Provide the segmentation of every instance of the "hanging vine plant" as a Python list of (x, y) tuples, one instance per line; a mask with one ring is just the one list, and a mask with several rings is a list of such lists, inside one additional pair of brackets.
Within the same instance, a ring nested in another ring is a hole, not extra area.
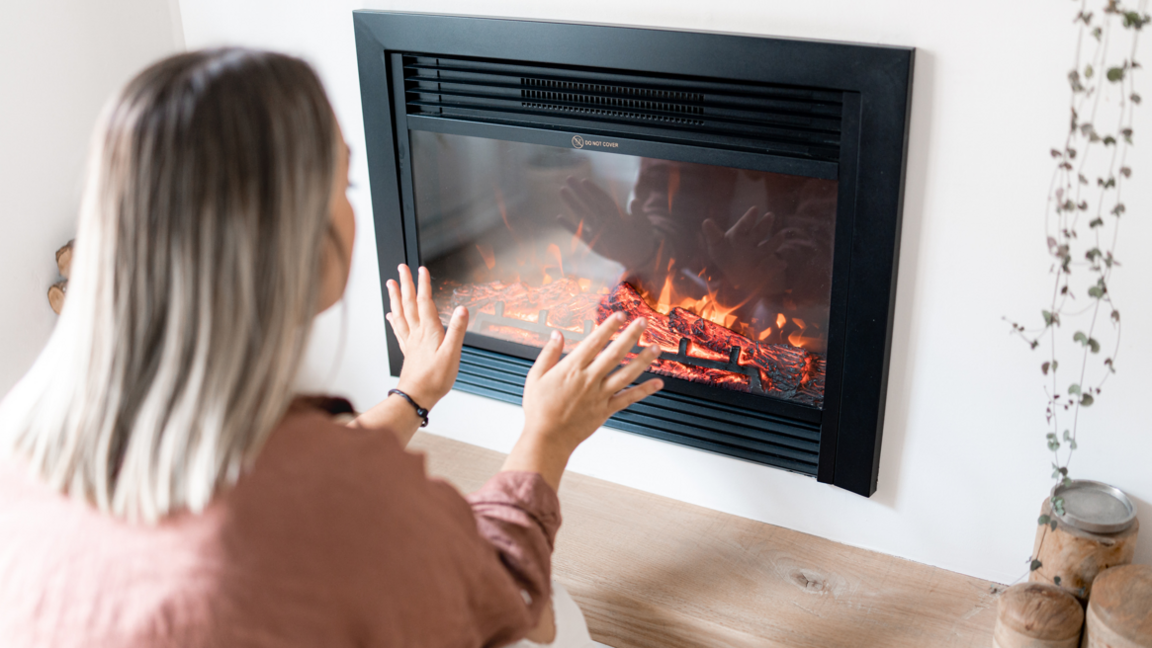
[[(1105, 0), (1103, 9), (1090, 10), (1088, 0), (1076, 0), (1080, 7), (1074, 18), (1078, 28), (1072, 68), (1067, 72), (1070, 94), (1069, 125), (1062, 144), (1050, 151), (1055, 164), (1045, 210), (1046, 245), (1051, 258), (1051, 292), (1040, 311), (1040, 322), (1031, 328), (1010, 320), (1011, 332), (1045, 355), (1039, 365), (1047, 396), (1045, 443), (1051, 454), (1052, 478), (1068, 485), (1070, 461), (1077, 447), (1081, 411), (1096, 404), (1110, 375), (1116, 373), (1121, 329), (1121, 313), (1110, 287), (1113, 273), (1122, 266), (1116, 252), (1126, 211), (1124, 193), (1134, 174), (1127, 155), (1134, 142), (1133, 117), (1142, 100), (1135, 83), (1138, 76), (1137, 44), (1142, 30), (1150, 21), (1145, 0), (1133, 9), (1116, 0)], [(1052, 496), (1052, 512), (1064, 515), (1063, 498)], [(1056, 520), (1042, 514), (1037, 524), (1056, 526)], [(1031, 558), (1031, 571), (1040, 568), (1039, 560)]]

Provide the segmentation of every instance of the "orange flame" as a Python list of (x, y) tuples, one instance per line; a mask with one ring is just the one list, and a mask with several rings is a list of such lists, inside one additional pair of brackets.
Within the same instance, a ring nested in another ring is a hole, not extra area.
[(484, 243), (477, 243), (476, 248), (482, 257), (487, 268), (491, 270), (495, 267), (496, 261), (492, 246)]
[(776, 324), (777, 328), (783, 329), (784, 326), (787, 321), (786, 316), (782, 313), (778, 313), (776, 320)]
[(555, 259), (559, 268), (561, 276), (565, 276), (562, 259), (561, 252), (558, 245), (552, 243), (547, 246), (547, 250), (551, 256)]
[(571, 252), (575, 253), (578, 248), (578, 245), (582, 237), (583, 230), (584, 226), (584, 221), (582, 218), (579, 222), (571, 241)]
[(508, 230), (512, 233), (515, 239), (515, 233), (509, 222), (505, 202), (499, 186), (495, 185), (493, 187), (498, 208), (504, 223)]

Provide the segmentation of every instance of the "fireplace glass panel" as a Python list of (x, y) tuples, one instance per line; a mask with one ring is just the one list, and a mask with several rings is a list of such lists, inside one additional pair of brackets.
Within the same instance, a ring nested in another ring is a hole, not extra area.
[(535, 347), (542, 346), (554, 328), (564, 333), (568, 351), (614, 310), (650, 320), (642, 344), (658, 344), (664, 350), (652, 373), (817, 407), (823, 404), (837, 181), (604, 152), (413, 130), (409, 132), (421, 262), (430, 269), (436, 304), (445, 323), (456, 305), (470, 308), (470, 332)]

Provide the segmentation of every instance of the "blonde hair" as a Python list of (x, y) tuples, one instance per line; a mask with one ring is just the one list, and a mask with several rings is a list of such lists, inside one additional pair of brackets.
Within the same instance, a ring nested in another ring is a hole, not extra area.
[(221, 488), (234, 483), (291, 404), (292, 387), (319, 298), (325, 241), (331, 236), (329, 205), (338, 153), (338, 126), (319, 79), (304, 61), (278, 54), (231, 48), (178, 54), (154, 64), (129, 82), (106, 108), (92, 143), (67, 303), (51, 339), (35, 365), (0, 407), (0, 453), (21, 458), (51, 487), (85, 499), (111, 515), (150, 523), (181, 509), (201, 511)]

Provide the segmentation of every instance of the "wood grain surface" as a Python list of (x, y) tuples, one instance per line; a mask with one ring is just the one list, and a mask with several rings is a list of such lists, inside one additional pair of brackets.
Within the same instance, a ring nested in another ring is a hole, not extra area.
[[(875, 647), (990, 646), (1001, 585), (688, 504), (569, 472), (560, 487), (563, 521), (554, 556), (554, 577), (566, 586), (585, 612), (593, 638), (615, 648)], [(409, 449), (427, 453), (429, 473), (446, 479), (466, 493), (476, 489), (500, 468), (503, 454), (426, 433), (417, 433)]]

